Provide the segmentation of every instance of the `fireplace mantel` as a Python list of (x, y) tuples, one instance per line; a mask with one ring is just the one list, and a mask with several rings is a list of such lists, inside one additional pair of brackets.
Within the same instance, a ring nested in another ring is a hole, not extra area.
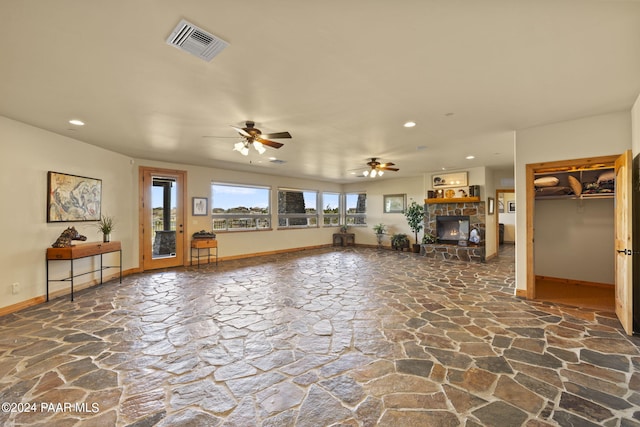
[(458, 198), (432, 198), (424, 199), (425, 204), (429, 204), (450, 203), (461, 203), (480, 202), (480, 197), (460, 197)]

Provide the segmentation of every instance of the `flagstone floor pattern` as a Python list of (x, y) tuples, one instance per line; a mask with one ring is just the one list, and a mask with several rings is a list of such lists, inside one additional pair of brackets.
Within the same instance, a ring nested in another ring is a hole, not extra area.
[(4, 402), (0, 424), (11, 426), (313, 426), (622, 426), (640, 426), (640, 339), (625, 336), (613, 313), (514, 298), (513, 249), (485, 264), (433, 260), (408, 253), (357, 247), (323, 249), (226, 262), (194, 268), (189, 267), (136, 274), (76, 293), (74, 302), (65, 297), (0, 318), (0, 402)]

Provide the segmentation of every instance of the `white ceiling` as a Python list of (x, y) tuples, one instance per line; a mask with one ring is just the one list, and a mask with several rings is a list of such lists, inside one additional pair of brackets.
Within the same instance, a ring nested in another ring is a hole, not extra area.
[[(297, 0), (111, 0), (102, 2), (81, 0), (2, 0), (0, 4), (0, 115), (137, 158), (318, 179), (343, 183), (358, 180), (348, 173), (364, 165), (370, 156), (393, 162), (401, 169), (382, 178), (413, 176), (443, 168), (510, 167), (513, 163), (513, 130), (613, 111), (629, 110), (640, 91), (640, 1), (593, 0), (401, 0), (326, 0), (313, 2)], [(229, 47), (208, 63), (170, 46), (164, 41), (182, 18), (229, 42)], [(288, 131), (294, 136), (281, 149), (245, 157), (232, 150), (237, 135), (230, 125), (238, 126), (251, 119), (265, 133)], [(66, 122), (75, 117), (87, 123), (76, 130)], [(401, 126), (408, 119), (418, 123), (412, 130)], [(285, 161), (282, 165), (268, 162), (269, 155)]]

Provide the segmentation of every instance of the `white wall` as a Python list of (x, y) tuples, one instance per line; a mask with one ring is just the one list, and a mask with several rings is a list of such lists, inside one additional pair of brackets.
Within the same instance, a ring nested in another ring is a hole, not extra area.
[(607, 284), (615, 284), (614, 219), (614, 199), (606, 199), (575, 200), (571, 199), (536, 200), (534, 214), (535, 244), (534, 243), (535, 275)]
[[(3, 201), (0, 220), (2, 240), (0, 247), (0, 308), (45, 295), (46, 283), (45, 251), (67, 227), (72, 225), (90, 241), (101, 241), (101, 234), (97, 232), (95, 223), (47, 223), (47, 172), (52, 171), (102, 179), (102, 212), (114, 216), (117, 222), (111, 239), (121, 241), (124, 249), (124, 269), (137, 266), (137, 252), (132, 250), (134, 243), (137, 239), (137, 206), (132, 205), (131, 188), (135, 169), (127, 157), (5, 118), (0, 116), (0, 140), (2, 144), (2, 155), (0, 159), (0, 197)], [(65, 262), (51, 263), (51, 277), (61, 278), (68, 274), (69, 265)], [(20, 283), (20, 290), (16, 295), (11, 292), (11, 283)], [(70, 287), (68, 283), (52, 284), (52, 290)], [(86, 267), (79, 263), (77, 268)]]
[[(527, 207), (525, 174), (526, 176), (526, 164), (620, 154), (631, 148), (631, 116), (629, 111), (624, 111), (526, 129), (516, 132), (515, 178), (516, 190), (516, 256), (516, 285), (519, 290), (526, 290), (526, 268), (527, 262), (526, 231), (526, 217)], [(559, 263), (580, 263), (581, 259), (573, 257), (569, 252)], [(599, 267), (598, 263), (581, 263), (595, 274)]]

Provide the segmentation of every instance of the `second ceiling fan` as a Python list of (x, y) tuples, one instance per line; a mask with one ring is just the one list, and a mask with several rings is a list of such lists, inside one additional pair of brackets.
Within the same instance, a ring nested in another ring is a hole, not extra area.
[(290, 132), (279, 132), (267, 134), (263, 134), (259, 129), (255, 127), (255, 122), (251, 121), (246, 121), (244, 128), (232, 126), (245, 140), (234, 144), (234, 150), (238, 151), (245, 156), (248, 155), (249, 145), (253, 145), (256, 150), (261, 154), (265, 152), (264, 145), (277, 149), (285, 145), (270, 139), (292, 138)]
[(378, 176), (382, 176), (385, 171), (399, 171), (399, 169), (394, 167), (394, 163), (389, 162), (385, 163), (380, 163), (374, 156), (367, 164), (370, 169), (363, 172), (363, 176), (373, 177)]

